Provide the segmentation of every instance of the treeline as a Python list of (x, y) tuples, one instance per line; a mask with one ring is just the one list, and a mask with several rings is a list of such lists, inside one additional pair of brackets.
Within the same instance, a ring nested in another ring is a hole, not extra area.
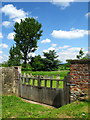
[[(12, 66), (22, 66), (22, 70), (27, 70), (28, 72), (28, 70), (32, 71), (30, 70), (35, 71), (54, 71), (58, 69), (60, 65), (61, 61), (58, 60), (58, 57), (55, 51), (55, 50), (50, 51), (52, 50), (48, 51), (50, 52), (43, 52), (43, 59), (40, 55), (34, 56), (36, 57), (31, 57), (30, 61), (26, 64), (22, 63), (22, 65), (20, 61), (20, 56), (17, 56), (17, 59), (11, 59), (13, 60), (9, 59), (8, 61), (3, 64), (1, 65), (5, 67)], [(13, 55), (12, 53), (12, 58), (14, 58)]]
[(56, 58), (58, 57), (55, 51), (53, 50), (52, 52), (50, 49), (50, 51), (46, 53), (47, 52), (43, 52), (43, 59), (40, 55), (34, 56), (36, 57), (31, 57), (31, 61), (29, 63), (31, 67), (32, 70), (35, 71), (53, 71), (58, 69), (60, 64), (60, 61)]

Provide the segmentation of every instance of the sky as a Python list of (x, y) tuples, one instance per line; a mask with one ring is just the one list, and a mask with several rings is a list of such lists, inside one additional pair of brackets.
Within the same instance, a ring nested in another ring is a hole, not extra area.
[(57, 58), (63, 62), (63, 63), (66, 62), (67, 59), (76, 59), (76, 56), (79, 52), (80, 48), (83, 48), (84, 53), (86, 54), (88, 51), (88, 17), (90, 16), (90, 12), (88, 10), (88, 2), (72, 2), (70, 3), (66, 2), (64, 3), (60, 2), (56, 2), (55, 1), (53, 2), (3, 2), (0, 10), (2, 13), (2, 21), (0, 25), (1, 27), (2, 25), (2, 33), (0, 30), (0, 41), (1, 39), (0, 46), (0, 63), (8, 60), (9, 52), (10, 49), (13, 44), (15, 44), (13, 35), (15, 34), (13, 30), (14, 29), (13, 24), (14, 26), (15, 22), (20, 22), (20, 19), (24, 19), (27, 17), (33, 17), (37, 20), (42, 24), (42, 28), (43, 32), (41, 37), (39, 41), (38, 39), (38, 48), (35, 52), (30, 54), (30, 55), (34, 56), (40, 54), (43, 58), (43, 52), (47, 52), (50, 50), (55, 50), (58, 56), (60, 56)]

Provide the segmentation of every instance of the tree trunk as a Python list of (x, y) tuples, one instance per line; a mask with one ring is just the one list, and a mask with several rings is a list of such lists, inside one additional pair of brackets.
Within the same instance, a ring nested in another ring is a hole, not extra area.
[(24, 58), (24, 65), (26, 69), (27, 59), (27, 55), (25, 55)]

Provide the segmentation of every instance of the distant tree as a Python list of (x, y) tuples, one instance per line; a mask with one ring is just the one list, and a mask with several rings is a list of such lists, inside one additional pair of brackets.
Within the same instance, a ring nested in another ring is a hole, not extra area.
[(9, 67), (8, 63), (8, 59), (7, 61), (5, 61), (1, 63), (0, 62), (0, 67)]
[(10, 49), (9, 54), (10, 54), (8, 62), (9, 67), (10, 66), (17, 66), (21, 65), (22, 55), (19, 49), (20, 48), (16, 46), (15, 48), (14, 44)]
[(31, 63), (32, 69), (32, 70), (37, 71), (43, 71), (44, 69), (43, 57), (42, 59), (40, 55), (37, 56), (31, 58), (31, 60), (30, 65)]
[(55, 51), (55, 50), (50, 51), (52, 50), (48, 51), (50, 52), (43, 52), (45, 58), (43, 59), (44, 65), (45, 66), (44, 70), (47, 71), (57, 70), (59, 66), (60, 62), (57, 58), (58, 58), (58, 56)]
[(79, 55), (75, 56), (79, 59), (82, 59), (84, 54), (83, 49), (82, 51), (82, 47), (79, 52)]
[[(18, 46), (19, 50), (23, 53), (23, 57), (22, 58), (24, 62), (24, 64), (28, 64), (26, 63), (28, 62), (30, 58), (29, 55), (28, 57), (29, 53), (33, 52), (37, 49), (38, 45), (37, 47), (37, 42), (40, 38), (42, 36), (42, 32), (41, 28), (42, 26), (36, 19), (32, 18), (25, 18), (23, 21), (22, 18), (20, 23), (16, 22), (14, 26), (14, 30), (15, 34), (14, 39), (16, 46)], [(12, 51), (12, 48), (11, 49)]]

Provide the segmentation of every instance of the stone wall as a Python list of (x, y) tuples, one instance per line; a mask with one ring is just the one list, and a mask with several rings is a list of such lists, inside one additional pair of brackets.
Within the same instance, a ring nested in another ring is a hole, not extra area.
[(8, 67), (0, 68), (1, 73), (0, 71), (0, 79), (1, 77), (0, 82), (2, 85), (2, 94), (5, 95), (15, 94), (15, 95), (19, 96), (19, 87), (20, 89), (19, 84), (19, 75), (20, 67), (15, 66), (17, 67)]
[(90, 86), (89, 82), (90, 84), (90, 59), (88, 60), (71, 60), (70, 63), (71, 63), (70, 70), (70, 80), (71, 84), (75, 84), (75, 86), (70, 86), (71, 96), (71, 101), (75, 101), (74, 100), (79, 98), (80, 99), (84, 99), (85, 97), (89, 92), (88, 89), (89, 91)]

